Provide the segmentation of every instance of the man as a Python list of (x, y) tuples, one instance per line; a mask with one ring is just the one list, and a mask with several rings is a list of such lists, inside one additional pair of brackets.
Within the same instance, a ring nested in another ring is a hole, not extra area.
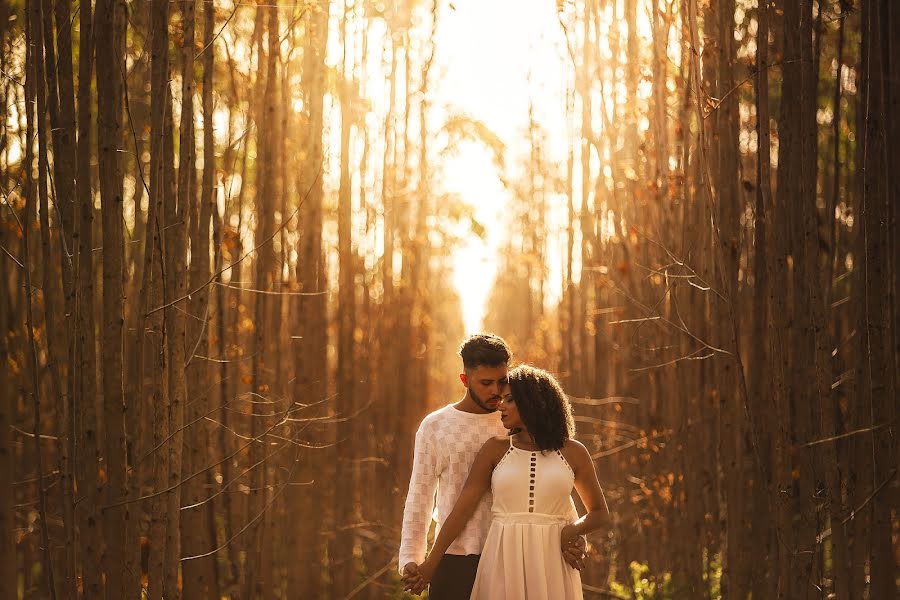
[[(464, 484), (473, 460), (485, 441), (492, 437), (507, 434), (496, 412), (508, 382), (507, 375), (511, 352), (503, 338), (489, 334), (477, 334), (465, 340), (459, 350), (464, 369), (459, 378), (467, 391), (463, 399), (433, 412), (424, 418), (416, 434), (413, 467), (404, 510), (399, 558), (399, 566), (406, 590), (420, 593), (425, 586), (418, 573), (418, 565), (425, 559), (427, 535), (435, 507), (435, 518), (438, 529), (451, 511)], [(491, 494), (487, 493), (463, 531), (448, 549), (430, 582), (429, 600), (468, 600), (475, 580), (479, 558), (491, 521)], [(583, 540), (580, 546), (567, 550), (566, 561), (575, 568), (582, 568)]]

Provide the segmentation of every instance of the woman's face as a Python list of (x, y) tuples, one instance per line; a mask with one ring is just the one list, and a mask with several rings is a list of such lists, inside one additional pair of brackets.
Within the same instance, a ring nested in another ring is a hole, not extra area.
[(518, 408), (511, 393), (507, 390), (506, 394), (502, 398), (499, 408), (501, 416), (501, 422), (507, 430), (524, 429), (524, 424), (521, 419)]

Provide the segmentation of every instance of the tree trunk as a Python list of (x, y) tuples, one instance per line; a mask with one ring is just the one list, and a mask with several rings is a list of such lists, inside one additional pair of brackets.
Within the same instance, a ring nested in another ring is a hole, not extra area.
[[(203, 170), (200, 196), (192, 195), (189, 201), (191, 216), (191, 290), (200, 290), (191, 298), (189, 309), (193, 317), (189, 323), (187, 369), (190, 433), (186, 440), (188, 472), (192, 474), (204, 469), (211, 460), (207, 455), (211, 446), (209, 432), (205, 419), (209, 413), (211, 384), (208, 365), (210, 316), (209, 311), (209, 289), (206, 285), (210, 275), (209, 254), (210, 221), (216, 200), (215, 171), (215, 149), (213, 131), (213, 71), (215, 50), (213, 46), (214, 8), (211, 3), (204, 3), (202, 104), (203, 118)], [(185, 512), (182, 545), (185, 556), (194, 556), (208, 552), (215, 547), (215, 530), (210, 526), (213, 522), (213, 502), (202, 502), (212, 494), (214, 488), (211, 468), (204, 473), (192, 479), (188, 486), (188, 502), (192, 505), (203, 503)], [(216, 599), (221, 596), (215, 572), (216, 556), (212, 555), (183, 563), (184, 597)]]
[[(338, 331), (337, 346), (337, 369), (336, 376), (338, 413), (346, 419), (337, 426), (337, 438), (354, 444), (358, 437), (353, 375), (354, 349), (353, 333), (355, 325), (354, 258), (352, 254), (351, 220), (352, 216), (351, 193), (350, 148), (352, 122), (351, 69), (348, 74), (346, 50), (348, 41), (346, 35), (349, 8), (345, 5), (340, 30), (344, 53), (341, 64), (339, 97), (341, 114), (340, 155), (340, 181), (338, 195), (338, 216), (339, 292), (336, 314)], [(359, 520), (356, 514), (357, 464), (355, 460), (357, 449), (346, 442), (335, 447), (334, 460), (350, 468), (340, 469), (345, 473), (335, 485), (335, 514), (336, 528), (333, 560), (336, 564), (333, 568), (335, 587), (335, 597), (344, 597), (355, 587), (357, 579), (353, 548), (356, 542), (355, 528), (346, 529)]]
[[(791, 282), (776, 286), (787, 305), (791, 328), (787, 333), (786, 361), (790, 366), (782, 371), (786, 376), (785, 395), (781, 398), (785, 410), (787, 442), (783, 448), (787, 454), (779, 487), (788, 490), (786, 505), (789, 521), (781, 524), (792, 531), (784, 547), (790, 559), (781, 558), (783, 569), (779, 593), (791, 597), (807, 594), (809, 586), (818, 583), (815, 555), (816, 514), (812, 502), (814, 492), (812, 452), (802, 447), (812, 436), (812, 395), (807, 382), (814, 380), (813, 363), (800, 357), (814, 355), (807, 277), (809, 272), (808, 253), (811, 213), (815, 196), (815, 162), (806, 146), (811, 142), (815, 150), (815, 93), (811, 86), (814, 64), (812, 60), (811, 2), (805, 1), (798, 3), (786, 2), (784, 12), (784, 56), (782, 98), (797, 98), (798, 102), (782, 102), (779, 130), (778, 204), (780, 209), (779, 224), (781, 239), (779, 260), (784, 259)], [(803, 232), (799, 242), (788, 234), (797, 231)]]
[[(309, 36), (304, 52), (303, 78), (308, 109), (304, 147), (306, 159), (298, 180), (298, 191), (302, 203), (298, 219), (301, 225), (297, 276), (301, 291), (310, 294), (299, 299), (297, 354), (300, 358), (295, 387), (296, 397), (306, 404), (321, 403), (326, 397), (327, 370), (325, 363), (325, 297), (322, 293), (326, 287), (322, 247), (323, 155), (323, 103), (325, 91), (325, 51), (327, 47), (329, 0), (319, 0), (309, 8)], [(300, 573), (294, 583), (314, 598), (321, 593), (322, 584), (320, 572), (323, 563), (324, 541), (321, 534), (324, 509), (320, 491), (297, 485), (290, 487), (286, 505), (299, 507), (314, 518), (298, 520), (294, 535), (299, 545), (297, 559), (302, 564), (313, 565), (310, 569)], [(296, 473), (296, 481), (301, 483), (314, 480), (322, 466), (316, 449), (310, 449)], [(302, 416), (316, 416), (312, 411), (303, 411)]]
[[(169, 437), (168, 410), (169, 395), (167, 382), (168, 376), (162, 311), (158, 310), (154, 313), (141, 318), (143, 332), (141, 336), (142, 356), (141, 376), (144, 380), (142, 401), (147, 408), (152, 408), (152, 445), (146, 445), (153, 460), (152, 475), (147, 478), (153, 482), (154, 496), (151, 503), (149, 540), (150, 548), (148, 586), (150, 597), (156, 600), (162, 599), (163, 573), (166, 542), (167, 516), (165, 505), (166, 476), (168, 468), (168, 457), (164, 444)], [(151, 208), (148, 214), (152, 228), (147, 240), (152, 249), (148, 253), (148, 269), (143, 288), (142, 303), (147, 310), (157, 308), (163, 304), (162, 264), (163, 260), (162, 233), (165, 226), (162, 213), (164, 191), (151, 189)], [(159, 154), (153, 162), (158, 161), (161, 171), (165, 158), (162, 154), (162, 140), (153, 140), (159, 144)], [(158, 173), (158, 187), (162, 187), (163, 173)], [(154, 275), (148, 276), (151, 268)]]
[[(177, 179), (177, 188), (174, 174), (165, 178), (163, 207), (165, 216), (164, 241), (165, 246), (164, 311), (168, 368), (168, 414), (169, 436), (162, 450), (168, 453), (166, 497), (167, 526), (165, 544), (166, 551), (163, 577), (163, 594), (166, 600), (178, 600), (182, 597), (179, 582), (181, 550), (181, 505), (183, 465), (184, 419), (187, 392), (185, 375), (186, 353), (186, 331), (185, 314), (187, 305), (186, 246), (188, 227), (187, 205), (193, 195), (190, 174), (194, 166), (193, 110), (193, 0), (187, 0), (183, 13), (185, 28), (185, 42), (183, 46), (182, 101)], [(174, 124), (170, 98), (166, 118), (166, 133), (164, 152), (167, 166), (174, 164)]]
[(272, 398), (276, 388), (274, 378), (276, 354), (272, 352), (267, 329), (271, 320), (270, 293), (275, 291), (275, 282), (281, 278), (275, 273), (274, 228), (275, 196), (273, 154), (278, 93), (276, 66), (278, 55), (277, 39), (279, 34), (279, 25), (276, 6), (272, 6), (264, 15), (268, 16), (267, 37), (269, 42), (267, 56), (262, 53), (262, 31), (259, 40), (259, 58), (260, 72), (265, 64), (265, 76), (259, 80), (263, 93), (257, 118), (259, 155), (257, 162), (258, 191), (256, 197), (256, 207), (259, 217), (254, 237), (257, 250), (254, 287), (262, 293), (255, 294), (252, 372), (253, 405), (251, 431), (252, 443), (249, 454), (252, 469), (249, 502), (249, 519), (256, 519), (249, 535), (246, 597), (252, 599), (262, 596), (264, 587), (271, 584), (263, 579), (263, 548), (267, 542), (266, 520), (262, 512), (268, 511), (266, 465), (264, 461), (267, 444), (268, 417), (275, 416), (276, 405)]
[(865, 107), (861, 144), (863, 150), (860, 225), (862, 274), (859, 301), (862, 306), (859, 357), (862, 364), (860, 388), (861, 408), (871, 415), (872, 483), (871, 491), (870, 588), (870, 598), (896, 598), (897, 591), (891, 535), (892, 521), (893, 479), (897, 477), (896, 453), (890, 425), (896, 418), (896, 394), (891, 353), (892, 338), (891, 305), (884, 300), (890, 297), (891, 226), (889, 217), (897, 199), (890, 196), (889, 168), (896, 151), (888, 141), (891, 80), (891, 70), (898, 53), (887, 51), (893, 42), (887, 35), (897, 10), (886, 0), (870, 0), (862, 4), (862, 71), (861, 106)]
[[(32, 179), (34, 119), (38, 122), (39, 176), (42, 220), (46, 218), (47, 207), (47, 157), (45, 123), (46, 115), (43, 59), (43, 48), (41, 44), (41, 9), (38, 0), (32, 0), (26, 7), (26, 80), (25, 101), (27, 129), (25, 156), (26, 171), (23, 192), (25, 199), (25, 208), (22, 220), (22, 261), (24, 265), (24, 291), (30, 382), (30, 403), (32, 407), (32, 436), (34, 447), (40, 535), (42, 581), (39, 585), (41, 592), (55, 599), (56, 591), (51, 557), (46, 492), (43, 467), (43, 451), (41, 447), (41, 386), (33, 302), (33, 289), (31, 274), (32, 260), (29, 234), (32, 229), (35, 218), (35, 192)], [(44, 268), (49, 269), (48, 252), (44, 250)], [(48, 337), (48, 350), (56, 341)], [(47, 290), (43, 302), (48, 303)]]
[[(75, 540), (73, 480), (73, 468), (75, 433), (73, 417), (75, 397), (78, 385), (76, 365), (82, 352), (76, 350), (77, 322), (77, 284), (72, 258), (77, 252), (76, 227), (77, 185), (75, 180), (77, 164), (76, 145), (76, 124), (72, 53), (73, 44), (70, 0), (58, 0), (54, 3), (58, 54), (57, 66), (60, 116), (59, 129), (59, 146), (54, 146), (56, 161), (60, 163), (56, 201), (60, 208), (62, 234), (61, 238), (66, 252), (60, 254), (64, 283), (66, 313), (69, 317), (68, 342), (69, 342), (65, 405), (60, 407), (59, 414), (63, 415), (64, 423), (60, 424), (59, 463), (63, 501), (63, 519), (66, 539)], [(66, 597), (74, 598), (77, 593), (75, 582), (75, 544), (65, 544), (65, 556), (62, 584)], [(86, 53), (91, 54), (89, 45)]]
[[(15, 452), (12, 442), (12, 429), (15, 418), (15, 395), (13, 386), (14, 378), (10, 369), (0, 367), (0, 597), (16, 599), (18, 594), (17, 562), (14, 530), (15, 526), (14, 499), (14, 478)], [(7, 288), (5, 284), (0, 290), (0, 364), (5, 365), (11, 364), (12, 357), (9, 339), (12, 332), (14, 319)], [(16, 273), (15, 281), (20, 281), (25, 269), (16, 265), (10, 257), (3, 257), (8, 273)], [(9, 248), (7, 232), (3, 231), (0, 235), (0, 243), (5, 248)]]
[(749, 563), (741, 558), (747, 555), (745, 544), (748, 539), (745, 499), (747, 495), (746, 477), (744, 408), (740, 383), (742, 376), (738, 342), (740, 338), (738, 276), (740, 255), (739, 220), (743, 205), (738, 186), (739, 147), (738, 142), (738, 95), (731, 93), (735, 83), (734, 1), (729, 0), (719, 3), (706, 20), (708, 36), (717, 35), (711, 76), (714, 80), (715, 97), (719, 99), (713, 114), (713, 143), (710, 149), (710, 165), (714, 174), (714, 197), (710, 198), (715, 232), (717, 276), (725, 299), (713, 301), (713, 321), (721, 332), (716, 338), (718, 347), (727, 349), (733, 354), (720, 365), (717, 373), (721, 431), (719, 441), (722, 483), (723, 554), (722, 593), (724, 597), (745, 599), (749, 591)]
[(770, 527), (765, 526), (771, 511), (768, 500), (772, 495), (772, 447), (769, 433), (777, 430), (778, 424), (772, 409), (770, 386), (762, 375), (771, 365), (767, 335), (769, 280), (767, 269), (771, 203), (771, 160), (769, 76), (769, 5), (763, 4), (757, 10), (758, 24), (755, 85), (757, 114), (756, 127), (758, 146), (754, 216), (753, 297), (752, 303), (751, 348), (748, 358), (749, 404), (749, 425), (756, 444), (756, 466), (753, 475), (750, 554), (760, 558), (750, 565), (752, 598), (775, 597), (775, 575), (766, 567), (776, 549), (771, 547)]
[[(147, 299), (149, 281), (146, 272), (155, 256), (158, 262), (160, 247), (153, 244), (156, 234), (150, 219), (153, 203), (149, 187), (152, 183), (150, 157), (152, 143), (148, 143), (156, 131), (151, 132), (151, 96), (146, 84), (154, 85), (151, 67), (154, 39), (150, 25), (151, 14), (158, 7), (151, 2), (144, 2), (128, 14), (132, 36), (145, 38), (144, 53), (133, 59), (123, 89), (127, 103), (127, 128), (133, 151), (131, 170), (134, 186), (130, 204), (134, 215), (134, 226), (126, 247), (125, 270), (132, 275), (125, 289), (125, 296), (134, 300), (126, 303), (125, 359), (127, 372), (124, 383), (126, 401), (129, 405), (126, 414), (126, 438), (128, 462), (128, 495), (130, 499), (139, 498), (145, 490), (150, 489), (153, 474), (152, 461), (146, 459), (152, 435), (153, 406), (146, 402), (145, 379), (148, 356), (153, 354), (147, 334), (145, 313), (162, 302)], [(126, 554), (123, 558), (129, 590), (140, 590), (143, 585), (142, 553), (150, 536), (148, 529), (150, 517), (146, 501), (130, 503), (126, 535)], [(150, 386), (156, 385), (157, 379), (151, 377)], [(147, 201), (146, 211), (141, 207), (145, 197)], [(123, 170), (128, 171), (128, 164), (124, 163)]]
[(99, 551), (100, 547), (99, 517), (96, 512), (95, 494), (89, 491), (99, 489), (99, 451), (96, 429), (97, 419), (94, 402), (90, 400), (96, 397), (97, 370), (94, 308), (95, 304), (93, 242), (94, 203), (91, 186), (91, 137), (92, 119), (91, 84), (93, 72), (93, 26), (90, 6), (80, 6), (80, 39), (78, 93), (78, 144), (76, 190), (79, 210), (78, 267), (79, 271), (78, 326), (79, 363), (78, 401), (71, 403), (70, 412), (74, 437), (68, 442), (78, 491), (88, 496), (76, 506), (75, 515), (79, 530), (78, 547), (84, 594), (99, 597), (101, 592)]
[(166, 547), (166, 534), (168, 526), (165, 494), (168, 465), (168, 453), (163, 444), (168, 438), (170, 429), (168, 421), (169, 401), (164, 310), (160, 309), (167, 297), (163, 290), (167, 247), (163, 245), (166, 226), (164, 210), (167, 195), (171, 194), (168, 182), (171, 178), (171, 157), (166, 148), (171, 142), (171, 133), (167, 127), (171, 103), (169, 86), (168, 39), (169, 2), (161, 0), (153, 0), (151, 7), (151, 92), (151, 126), (150, 185), (141, 300), (139, 336), (136, 361), (141, 371), (140, 384), (146, 414), (152, 415), (152, 447), (153, 469), (151, 479), (155, 495), (152, 500), (149, 539), (148, 592), (151, 600), (160, 600), (163, 596)]
[[(578, 375), (575, 388), (587, 396), (593, 388), (596, 380), (596, 362), (598, 357), (594, 355), (594, 361), (590, 361), (588, 331), (586, 319), (589, 311), (593, 307), (588, 301), (590, 284), (599, 285), (599, 279), (593, 269), (598, 258), (599, 248), (598, 241), (593, 237), (594, 216), (589, 207), (591, 184), (592, 124), (591, 70), (593, 66), (590, 38), (592, 19), (591, 3), (585, 3), (583, 19), (583, 44), (581, 60), (580, 77), (576, 78), (576, 90), (580, 99), (581, 113), (580, 165), (581, 169), (580, 204), (581, 251), (580, 306), (578, 323), (585, 325), (578, 328), (580, 352), (571, 367)], [(604, 337), (604, 333), (595, 327), (593, 340), (596, 345)], [(595, 206), (599, 197), (595, 193)], [(599, 316), (594, 319), (595, 324), (599, 322)], [(594, 307), (598, 300), (594, 297)]]
[(103, 241), (103, 315), (101, 344), (105, 445), (105, 468), (107, 479), (104, 500), (110, 507), (104, 511), (104, 535), (106, 546), (103, 561), (108, 596), (124, 598), (131, 596), (125, 584), (128, 580), (120, 561), (126, 554), (126, 534), (129, 515), (128, 506), (119, 504), (126, 497), (125, 400), (123, 394), (124, 240), (123, 229), (123, 174), (120, 156), (122, 104), (122, 71), (124, 67), (125, 5), (117, 0), (98, 0), (96, 8), (97, 29), (107, 33), (96, 38), (96, 50), (98, 105), (98, 143)]

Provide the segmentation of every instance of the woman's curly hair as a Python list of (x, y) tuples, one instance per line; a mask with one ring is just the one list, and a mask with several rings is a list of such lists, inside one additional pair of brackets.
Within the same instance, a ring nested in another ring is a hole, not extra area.
[(562, 448), (566, 440), (574, 437), (575, 429), (570, 403), (557, 380), (547, 371), (528, 365), (521, 365), (509, 372), (509, 381), (512, 399), (515, 403), (521, 418), (540, 450), (557, 450)]

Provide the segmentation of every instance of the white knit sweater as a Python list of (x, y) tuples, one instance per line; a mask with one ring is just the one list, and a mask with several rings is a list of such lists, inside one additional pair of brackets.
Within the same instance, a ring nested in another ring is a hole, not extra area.
[[(399, 558), (400, 571), (409, 562), (422, 563), (426, 554), (426, 539), (432, 518), (436, 521), (438, 530), (451, 511), (462, 489), (475, 456), (489, 438), (507, 433), (500, 421), (498, 413), (479, 414), (462, 412), (450, 404), (424, 417), (416, 435), (413, 467), (404, 510)], [(491, 522), (491, 493), (487, 492), (473, 515), (461, 533), (448, 549), (446, 553), (459, 555), (480, 554)]]

